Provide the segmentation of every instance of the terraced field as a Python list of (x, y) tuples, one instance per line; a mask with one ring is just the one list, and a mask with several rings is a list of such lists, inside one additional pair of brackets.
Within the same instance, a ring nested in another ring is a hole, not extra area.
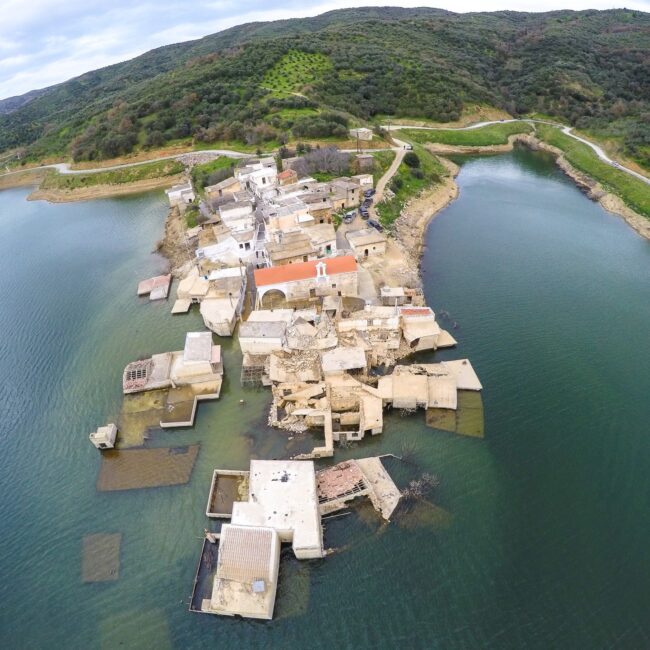
[(327, 56), (317, 53), (309, 53), (297, 50), (291, 50), (264, 76), (263, 86), (269, 89), (275, 94), (279, 96), (299, 93), (316, 80), (327, 70), (333, 66)]

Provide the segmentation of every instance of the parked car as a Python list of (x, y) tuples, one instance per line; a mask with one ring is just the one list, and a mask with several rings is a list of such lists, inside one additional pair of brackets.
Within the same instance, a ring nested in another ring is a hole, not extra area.
[(369, 207), (373, 202), (372, 198), (368, 198), (366, 199), (365, 199), (362, 205), (366, 207)]
[(368, 198), (373, 196), (375, 194), (375, 190), (373, 189), (369, 189), (364, 192), (364, 197)]
[(362, 219), (367, 220), (369, 219), (369, 213), (367, 210), (363, 209), (364, 210), (360, 210), (360, 214), (362, 218)]
[(406, 144), (405, 146), (404, 144), (404, 149), (407, 150), (413, 150), (413, 146), (410, 144)]
[(354, 218), (354, 214), (353, 213), (351, 217), (349, 213), (344, 216), (343, 221), (346, 224), (351, 224)]
[(377, 231), (382, 232), (383, 228), (380, 223), (373, 219), (369, 219), (368, 221), (368, 225), (376, 229)]

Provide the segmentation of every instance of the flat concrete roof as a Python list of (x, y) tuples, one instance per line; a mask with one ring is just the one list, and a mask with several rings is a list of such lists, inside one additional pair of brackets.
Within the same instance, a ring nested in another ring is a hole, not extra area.
[(353, 246), (360, 246), (375, 243), (385, 243), (387, 240), (385, 236), (373, 228), (365, 228), (360, 230), (346, 232), (346, 237), (349, 243)]
[(463, 390), (473, 390), (478, 391), (482, 390), (482, 386), (477, 375), (468, 359), (460, 359), (462, 360), (445, 361), (440, 364), (448, 370), (450, 374), (455, 377), (458, 389)]
[(385, 286), (380, 289), (380, 295), (383, 297), (405, 297), (405, 292), (403, 287), (391, 287)]
[(255, 310), (251, 312), (246, 322), (261, 322), (282, 321), (289, 325), (292, 322), (294, 314), (294, 310), (290, 309), (269, 309), (267, 310)]
[(322, 367), (324, 372), (333, 372), (357, 369), (362, 369), (367, 367), (367, 361), (365, 351), (362, 347), (338, 347), (322, 353)]
[(212, 356), (212, 334), (209, 332), (187, 332), (183, 358), (184, 362), (203, 361), (210, 361)]
[(191, 299), (177, 299), (174, 304), (171, 312), (172, 314), (187, 313), (191, 306)]
[(234, 298), (205, 298), (200, 305), (200, 312), (203, 317), (212, 323), (225, 322), (231, 322), (235, 316), (237, 308), (237, 300)]
[(315, 472), (313, 462), (308, 461), (272, 460), (251, 460), (249, 483), (249, 502), (234, 502), (231, 522), (241, 526), (263, 526), (277, 530), (282, 540), (291, 541), (294, 551), (298, 557), (323, 557), (322, 531), (316, 489)]
[(241, 323), (239, 330), (239, 338), (281, 338), (285, 335), (287, 324), (282, 321), (272, 321), (268, 322), (260, 321), (248, 321)]

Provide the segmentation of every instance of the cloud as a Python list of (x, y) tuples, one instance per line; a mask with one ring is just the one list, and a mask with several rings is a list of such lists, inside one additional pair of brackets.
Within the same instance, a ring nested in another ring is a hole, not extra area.
[(85, 72), (128, 59), (160, 46), (194, 39), (246, 22), (274, 20), (317, 15), (323, 12), (346, 7), (385, 4), (413, 7), (427, 5), (458, 12), (502, 10), (541, 11), (565, 8), (570, 4), (572, 9), (625, 7), (645, 11), (650, 10), (650, 0), (547, 0), (443, 0), (433, 3), (420, 0), (407, 0), (389, 3), (376, 0), (318, 0), (314, 3), (296, 0), (198, 0), (189, 4), (182, 0), (166, 0), (135, 2), (131, 0), (112, 0), (109, 4), (102, 0), (29, 0), (0, 0), (0, 99), (64, 81)]

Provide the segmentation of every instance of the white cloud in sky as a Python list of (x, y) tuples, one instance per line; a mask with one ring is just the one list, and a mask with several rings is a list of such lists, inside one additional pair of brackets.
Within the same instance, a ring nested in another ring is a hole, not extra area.
[(108, 4), (103, 0), (0, 0), (0, 98), (21, 94), (33, 89), (52, 85), (89, 71), (128, 59), (160, 46), (198, 38), (242, 23), (318, 15), (323, 12), (347, 7), (384, 5), (389, 4), (408, 7), (432, 6), (457, 12), (509, 10), (530, 11), (546, 11), (567, 8), (577, 10), (622, 7), (650, 12), (650, 0), (443, 0), (433, 3), (422, 0), (383, 1), (379, 0), (319, 0), (309, 3), (298, 0), (198, 0), (190, 3), (179, 0), (160, 0), (154, 2), (127, 0), (114, 0)]

